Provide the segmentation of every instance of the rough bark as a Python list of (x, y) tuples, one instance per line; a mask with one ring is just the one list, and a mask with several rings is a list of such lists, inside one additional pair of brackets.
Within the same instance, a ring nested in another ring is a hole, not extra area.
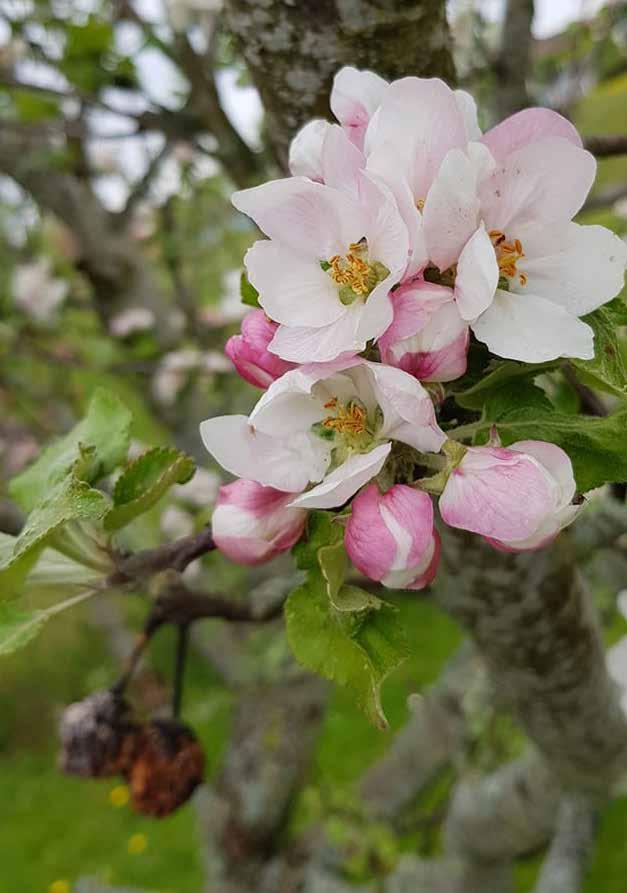
[(588, 861), (593, 844), (597, 825), (597, 817), (595, 811), (584, 797), (570, 796), (564, 798), (560, 806), (556, 832), (541, 871), (534, 893), (579, 893), (583, 885)]
[(222, 769), (211, 790), (199, 803), (206, 847), (207, 893), (247, 893), (251, 890), (282, 890), (282, 863), (273, 861), (292, 799), (302, 783), (317, 735), (327, 692), (326, 684), (313, 677), (302, 677), (247, 692), (239, 703), (229, 746)]
[(303, 0), (228, 0), (225, 6), (227, 25), (236, 37), (253, 79), (261, 95), (267, 117), (268, 134), (281, 164), (285, 169), (289, 140), (310, 117), (329, 117), (329, 93), (333, 76), (340, 67), (347, 65), (373, 70), (384, 77), (392, 79), (408, 75), (439, 76), (452, 83), (455, 76), (445, 4), (436, 0), (320, 0), (314, 3)]
[(534, 0), (507, 0), (500, 50), (495, 66), (498, 82), (495, 95), (497, 115), (499, 120), (530, 105), (527, 83), (531, 68), (531, 57), (532, 39), (531, 28), (534, 12)]
[(555, 774), (537, 753), (530, 753), (524, 757), (504, 766), (487, 776), (462, 779), (455, 789), (445, 827), (445, 848), (450, 860), (489, 865), (509, 862), (542, 846), (550, 837), (554, 829), (561, 793)]
[(446, 764), (461, 747), (466, 727), (462, 706), (462, 699), (476, 673), (480, 662), (473, 648), (467, 642), (448, 664), (439, 680), (417, 703), (408, 722), (398, 733), (386, 754), (368, 770), (360, 786), (363, 803), (368, 811), (374, 816), (391, 819), (412, 802), (440, 768)]
[(440, 603), (470, 631), (497, 687), (500, 701), (511, 709), (563, 784), (603, 795), (624, 768), (627, 757), (627, 722), (617, 701), (615, 690), (608, 677), (597, 617), (581, 576), (576, 567), (577, 554), (566, 534), (553, 546), (538, 553), (507, 554), (497, 552), (470, 535), (446, 536), (443, 548), (444, 567), (436, 591)]

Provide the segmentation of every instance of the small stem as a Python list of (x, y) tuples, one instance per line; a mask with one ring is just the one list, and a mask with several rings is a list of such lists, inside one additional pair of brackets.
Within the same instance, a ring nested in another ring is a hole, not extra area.
[(491, 423), (486, 421), (481, 420), (476, 422), (471, 423), (452, 429), (445, 431), (446, 434), (449, 439), (457, 441), (472, 437), (476, 432), (490, 428)]
[(142, 656), (150, 640), (158, 628), (160, 624), (155, 621), (151, 621), (150, 617), (145, 628), (137, 637), (133, 648), (126, 662), (126, 667), (122, 675), (112, 687), (111, 691), (117, 694), (122, 694), (126, 688), (136, 671)]
[(175, 719), (179, 718), (181, 710), (183, 693), (185, 668), (189, 641), (189, 624), (181, 624), (178, 628), (178, 638), (176, 654), (174, 681), (172, 703), (172, 712)]

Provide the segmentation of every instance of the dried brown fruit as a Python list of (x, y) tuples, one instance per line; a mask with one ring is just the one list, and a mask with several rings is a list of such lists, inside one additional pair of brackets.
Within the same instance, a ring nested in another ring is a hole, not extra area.
[(159, 818), (170, 814), (186, 802), (203, 779), (204, 769), (204, 753), (192, 730), (184, 724), (174, 720), (156, 719), (143, 726), (139, 735), (133, 761), (125, 775), (131, 792), (131, 804), (137, 812)]
[(59, 764), (62, 771), (84, 777), (106, 777), (126, 772), (131, 763), (136, 745), (139, 726), (132, 721), (128, 704), (118, 695), (110, 691), (99, 691), (79, 702), (69, 705), (64, 711), (59, 728), (61, 747)]

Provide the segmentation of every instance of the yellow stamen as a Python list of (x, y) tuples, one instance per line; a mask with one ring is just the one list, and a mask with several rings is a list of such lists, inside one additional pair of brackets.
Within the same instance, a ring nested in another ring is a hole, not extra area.
[(322, 427), (333, 430), (340, 434), (352, 436), (362, 434), (366, 429), (367, 419), (365, 410), (357, 404), (352, 403), (347, 406), (338, 402), (337, 398), (334, 398), (325, 404), (325, 408), (334, 409), (337, 415), (333, 416), (329, 416), (322, 421)]
[(416, 202), (416, 208), (421, 212), (423, 211), (425, 204), (425, 200), (423, 199), (418, 199)]
[(517, 270), (517, 262), (522, 259), (525, 255), (521, 241), (518, 239), (508, 241), (505, 234), (501, 231), (497, 230), (492, 230), (488, 233), (495, 249), (496, 256), (500, 274), (510, 278), (518, 276), (520, 284), (524, 286), (527, 281), (526, 275)]
[(344, 258), (339, 253), (329, 258), (329, 275), (339, 285), (347, 285), (357, 295), (369, 295), (377, 282), (377, 276), (371, 265), (364, 260), (362, 256), (368, 250), (363, 243), (353, 242), (349, 247), (348, 254)]

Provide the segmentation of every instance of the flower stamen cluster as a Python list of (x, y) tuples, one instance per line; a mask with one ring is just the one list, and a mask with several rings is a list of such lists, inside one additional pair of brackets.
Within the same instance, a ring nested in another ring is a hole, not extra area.
[(329, 276), (341, 287), (339, 293), (340, 301), (345, 305), (349, 305), (359, 298), (365, 298), (369, 296), (376, 285), (388, 275), (389, 271), (383, 264), (369, 261), (367, 241), (363, 239), (358, 242), (349, 244), (349, 249), (345, 256), (337, 254), (327, 260)]
[(520, 239), (508, 240), (504, 232), (497, 230), (491, 230), (488, 234), (495, 250), (500, 275), (511, 279), (518, 277), (519, 282), (524, 287), (527, 283), (527, 278), (526, 274), (517, 270), (517, 262), (525, 257), (525, 253)]

